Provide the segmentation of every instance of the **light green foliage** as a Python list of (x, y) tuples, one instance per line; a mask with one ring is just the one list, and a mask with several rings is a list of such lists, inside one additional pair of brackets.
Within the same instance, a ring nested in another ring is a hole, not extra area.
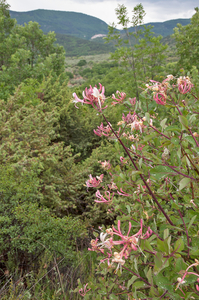
[(10, 18), (9, 11), (9, 4), (7, 4), (6, 0), (0, 0), (0, 29), (1, 27), (0, 34), (0, 70), (2, 70), (2, 65), (6, 65), (7, 63), (8, 58), (10, 55), (10, 51), (12, 51), (12, 50), (7, 48), (7, 42), (6, 44), (7, 39), (13, 28), (16, 22), (15, 20)]
[(199, 27), (199, 9), (195, 7), (195, 14), (193, 15), (191, 19), (191, 23), (185, 26), (178, 24), (176, 28), (174, 28), (174, 32), (173, 37), (175, 38), (176, 42), (177, 54), (178, 54), (180, 58), (178, 63), (179, 67), (183, 68), (187, 70), (190, 70), (192, 66), (196, 66), (198, 69), (199, 65), (198, 63), (199, 59), (199, 43), (198, 39)]
[[(138, 4), (133, 10), (132, 21), (130, 22), (127, 9), (124, 5), (119, 5), (116, 11), (119, 25), (122, 25), (124, 34), (120, 34), (115, 29), (115, 24), (109, 27), (109, 33), (107, 39), (106, 37), (107, 42), (115, 41), (116, 51), (111, 57), (120, 64), (117, 73), (118, 78), (120, 74), (120, 81), (125, 82), (126, 86), (125, 89), (126, 93), (134, 92), (139, 100), (140, 85), (149, 78), (152, 79), (161, 71), (163, 71), (162, 65), (163, 65), (166, 57), (165, 52), (168, 46), (161, 44), (161, 36), (155, 37), (153, 32), (151, 30), (153, 26), (142, 26), (145, 13), (142, 4)], [(128, 27), (132, 24), (132, 28)]]
[(65, 53), (63, 47), (55, 44), (56, 39), (55, 37), (55, 33), (51, 32), (45, 35), (37, 22), (30, 22), (24, 26), (16, 25), (14, 21), (10, 17), (8, 9), (8, 5), (1, 6), (0, 10), (3, 15), (2, 20), (6, 24), (5, 33), (2, 33), (2, 50), (0, 49), (1, 56), (0, 75), (1, 86), (0, 99), (7, 99), (8, 95), (13, 92), (14, 88), (23, 81), (28, 78), (35, 78), (41, 81), (46, 76), (50, 74), (55, 77), (59, 76), (64, 71), (65, 57)]
[(1, 101), (1, 116), (0, 121), (1, 135), (0, 150), (1, 148), (0, 161), (1, 170), (0, 175), (0, 190), (2, 202), (0, 216), (1, 227), (0, 238), (0, 243), (1, 251), (5, 251), (9, 255), (14, 267), (19, 264), (21, 259), (24, 259), (21, 250), (25, 253), (33, 253), (38, 256), (40, 252), (46, 249), (68, 256), (71, 260), (74, 254), (73, 249), (75, 242), (75, 238), (84, 232), (84, 226), (80, 227), (78, 218), (67, 216), (60, 218), (64, 211), (75, 206), (70, 201), (70, 196), (75, 195), (74, 189), (78, 188), (75, 184), (77, 180), (75, 170), (73, 169), (74, 159), (71, 155), (71, 151), (70, 147), (64, 148), (63, 143), (59, 142), (51, 143), (57, 136), (59, 113), (57, 109), (43, 102), (33, 106), (30, 102), (23, 103), (26, 94), (23, 90), (23, 87), (19, 87), (15, 93), (7, 102)]

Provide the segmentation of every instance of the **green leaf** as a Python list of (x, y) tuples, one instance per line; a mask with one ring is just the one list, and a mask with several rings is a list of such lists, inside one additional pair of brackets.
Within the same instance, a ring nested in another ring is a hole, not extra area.
[(194, 222), (197, 216), (196, 214), (195, 216), (193, 216), (188, 226), (187, 230), (189, 231), (190, 228)]
[(161, 128), (162, 126), (162, 130), (166, 129), (165, 128), (165, 126), (167, 119), (166, 117), (165, 119), (163, 119), (160, 123)]
[(141, 168), (143, 159), (141, 157), (139, 160), (139, 164), (138, 162), (140, 168)]
[(151, 174), (154, 178), (155, 176), (155, 179), (160, 180), (165, 177), (169, 175), (167, 174), (173, 173), (174, 171), (168, 167), (167, 166), (163, 166), (159, 165), (160, 166), (157, 166), (152, 169), (151, 170)]
[(142, 174), (144, 172), (140, 171), (132, 171), (131, 173), (132, 177), (133, 175)]
[(163, 238), (166, 239), (169, 235), (169, 229), (168, 228), (164, 230), (164, 234)]
[(145, 114), (145, 117), (148, 123), (150, 123), (150, 115), (147, 111)]
[(109, 297), (110, 300), (118, 300), (118, 297), (116, 295), (112, 294), (110, 294)]
[(175, 243), (174, 247), (174, 251), (181, 252), (184, 248), (184, 243), (182, 239), (180, 237)]
[(153, 285), (153, 277), (152, 274), (153, 276), (152, 269), (151, 267), (150, 267), (146, 275), (149, 283), (152, 285)]
[(175, 137), (173, 137), (172, 139), (171, 137), (171, 141), (174, 145), (178, 145), (180, 142), (179, 138)]
[(179, 190), (181, 190), (187, 186), (191, 180), (190, 178), (183, 178), (179, 183)]
[(183, 127), (186, 129), (188, 128), (188, 121), (184, 116), (180, 115), (179, 118), (179, 120)]
[(187, 136), (183, 137), (191, 144), (193, 145), (191, 146), (196, 146), (196, 143), (193, 137), (191, 136)]
[(181, 132), (181, 129), (179, 127), (175, 126), (168, 126), (167, 128), (166, 126), (166, 131), (169, 131), (176, 132), (174, 131)]
[(137, 276), (133, 276), (129, 281), (128, 279), (127, 288), (128, 290), (129, 288), (134, 282), (137, 278)]
[(163, 241), (162, 241), (158, 239), (157, 242), (157, 246), (158, 250), (159, 250), (166, 253), (167, 254), (169, 254), (169, 247), (167, 239)]
[(144, 141), (152, 140), (157, 134), (156, 132), (149, 135), (147, 135), (144, 137)]
[(162, 275), (163, 274), (159, 273), (155, 276), (156, 285), (157, 283), (158, 287), (164, 290), (169, 290), (167, 291), (171, 292), (173, 291), (173, 287), (171, 283), (167, 277)]
[(163, 253), (161, 252), (157, 252), (154, 258), (155, 266), (154, 271), (156, 272), (161, 269), (163, 263), (162, 258), (163, 260)]
[(137, 281), (133, 284), (133, 288), (139, 289), (137, 288), (145, 287), (146, 285), (147, 284), (142, 281)]
[(150, 244), (148, 240), (141, 240), (141, 245), (140, 246), (142, 250), (146, 250), (144, 249), (151, 251), (152, 253), (153, 249)]

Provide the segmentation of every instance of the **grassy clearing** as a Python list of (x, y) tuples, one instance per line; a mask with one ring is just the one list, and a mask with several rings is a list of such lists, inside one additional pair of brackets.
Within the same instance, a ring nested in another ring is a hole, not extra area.
[(107, 61), (110, 57), (110, 53), (107, 53), (105, 54), (91, 55), (75, 57), (66, 57), (66, 63), (67, 67), (72, 67), (76, 66), (79, 61), (84, 59), (85, 60), (90, 64), (91, 63), (99, 63), (105, 61)]

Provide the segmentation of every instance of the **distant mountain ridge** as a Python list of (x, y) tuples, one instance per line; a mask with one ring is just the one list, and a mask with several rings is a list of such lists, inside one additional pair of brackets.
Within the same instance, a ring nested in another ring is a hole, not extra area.
[[(40, 24), (41, 28), (44, 32), (55, 31), (55, 33), (70, 35), (88, 40), (90, 40), (93, 36), (98, 35), (106, 35), (108, 32), (108, 24), (98, 18), (81, 13), (74, 12), (60, 11), (39, 9), (34, 11), (22, 12), (10, 11), (11, 17), (16, 19), (18, 24), (22, 25), (30, 21), (34, 21)], [(173, 33), (173, 28), (177, 26), (178, 23), (180, 23), (184, 26), (190, 23), (190, 19), (177, 19), (173, 20), (169, 20), (164, 22), (153, 22), (145, 24), (154, 26), (152, 31), (157, 35), (161, 35), (165, 37)], [(133, 31), (132, 26), (128, 31)]]
[(10, 14), (11, 18), (15, 18), (18, 24), (22, 25), (30, 21), (34, 21), (40, 24), (41, 28), (44, 32), (55, 31), (55, 33), (71, 35), (76, 37), (85, 39), (90, 40), (93, 35), (100, 34), (108, 34), (108, 25), (103, 21), (95, 17), (90, 16), (82, 13), (70, 12), (49, 10), (39, 9), (35, 10), (26, 12), (16, 12), (10, 10)]

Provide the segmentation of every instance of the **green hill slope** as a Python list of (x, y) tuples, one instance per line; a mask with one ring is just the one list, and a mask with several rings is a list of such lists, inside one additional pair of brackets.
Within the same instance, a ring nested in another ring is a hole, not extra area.
[(66, 52), (66, 56), (78, 56), (87, 55), (102, 54), (110, 52), (114, 52), (115, 48), (111, 45), (102, 43), (95, 41), (90, 41), (83, 39), (78, 38), (70, 35), (61, 34), (57, 33), (56, 35), (57, 41), (57, 43), (63, 46)]
[[(90, 40), (95, 35), (102, 34), (106, 35), (108, 32), (108, 25), (103, 21), (97, 18), (82, 13), (59, 11), (39, 9), (34, 11), (20, 12), (10, 11), (11, 17), (16, 19), (18, 24), (22, 25), (31, 21), (38, 22), (44, 32), (54, 31), (56, 33), (57, 41), (60, 45), (64, 46), (66, 52), (66, 56), (73, 56), (90, 55), (107, 53), (115, 51), (112, 44), (104, 44), (104, 40), (101, 38)], [(163, 37), (167, 37), (173, 34), (173, 29), (180, 22), (183, 26), (190, 23), (190, 19), (177, 19), (163, 22), (157, 22), (144, 24), (154, 26), (152, 30), (156, 35), (162, 35)], [(135, 28), (131, 27), (128, 31), (132, 32)], [(173, 42), (169, 39), (171, 43)], [(133, 43), (133, 36), (132, 41)]]
[[(146, 26), (149, 25), (153, 26), (153, 27), (152, 31), (157, 35), (163, 35), (161, 36), (165, 37), (174, 33), (173, 30), (173, 28), (177, 27), (178, 22), (184, 26), (190, 23), (190, 19), (176, 19), (174, 20), (170, 20), (163, 22), (153, 22), (145, 24)], [(132, 26), (129, 30), (129, 32), (135, 31), (134, 30), (134, 28)]]
[[(38, 22), (41, 26), (41, 28), (44, 32), (55, 31), (56, 33), (70, 35), (80, 38), (90, 40), (93, 35), (100, 34), (108, 34), (108, 25), (103, 21), (95, 17), (90, 16), (82, 13), (59, 11), (39, 9), (34, 11), (24, 12), (20, 12), (10, 11), (11, 17), (16, 19), (18, 23), (22, 25), (31, 21)], [(163, 22), (153, 22), (145, 24), (154, 26), (153, 30), (157, 35), (161, 35), (164, 37), (173, 34), (173, 28), (177, 26), (178, 22), (184, 26), (190, 23), (190, 19), (176, 19), (174, 20), (170, 20)], [(132, 26), (129, 30), (130, 32), (134, 30)]]
[(29, 21), (33, 21), (37, 22), (41, 25), (41, 29), (45, 32), (54, 31), (57, 33), (71, 35), (81, 38), (89, 40), (93, 36), (97, 34), (108, 34), (108, 25), (103, 21), (95, 17), (90, 16), (82, 13), (70, 12), (49, 10), (39, 9), (34, 11), (24, 12), (20, 12), (10, 11), (10, 16), (16, 19), (18, 24), (22, 25), (29, 22)]

